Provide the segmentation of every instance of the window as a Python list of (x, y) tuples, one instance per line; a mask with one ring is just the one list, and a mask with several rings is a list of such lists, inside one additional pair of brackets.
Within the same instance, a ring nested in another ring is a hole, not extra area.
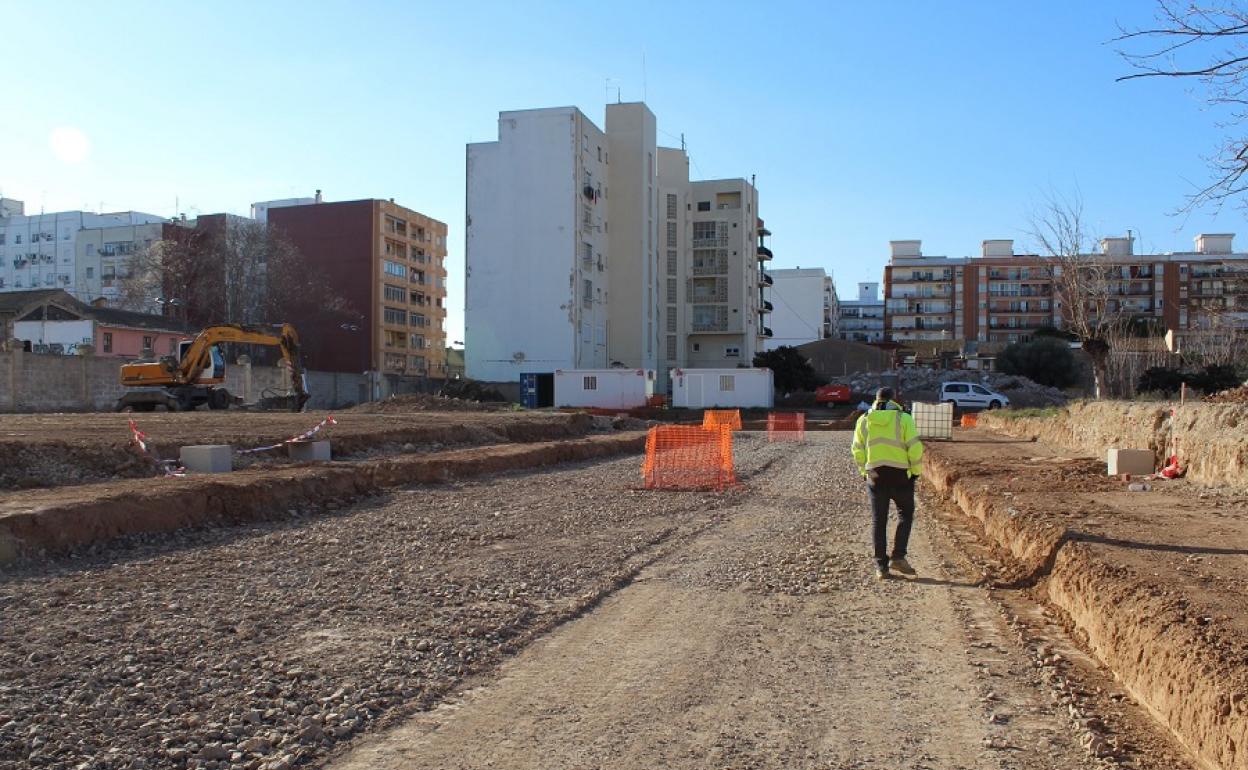
[(405, 310), (383, 307), (383, 317), (385, 323), (403, 325), (407, 325), (407, 313)]
[(669, 309), (666, 315), (666, 330), (670, 333), (675, 333), (677, 330), (677, 319), (674, 307)]
[(404, 302), (406, 298), (407, 294), (406, 290), (402, 287), (385, 284), (383, 288), (383, 296), (386, 301), (399, 302)]
[(710, 211), (711, 209), (711, 201), (701, 201), (697, 203), (697, 210), (701, 212)]
[(693, 225), (693, 237), (695, 241), (707, 239), (716, 239), (716, 222), (695, 222)]
[(666, 290), (667, 292), (666, 304), (676, 304), (678, 300), (677, 297), (678, 287), (676, 278), (668, 278)]
[(91, 256), (93, 244), (89, 243), (84, 244), (84, 256)]
[(15, 244), (21, 244), (22, 242), (22, 236), (20, 233), (15, 235)]
[(985, 389), (979, 386), (972, 386), (972, 392), (978, 395), (991, 395), (991, 393)]
[(86, 267), (86, 278), (90, 279), (94, 277), (94, 267)]
[(739, 347), (733, 346), (726, 346), (724, 356), (730, 358), (740, 358), (740, 351)]
[(968, 392), (968, 385), (953, 383), (945, 385), (945, 393), (964, 393)]
[(677, 223), (674, 221), (668, 221), (666, 224), (666, 246), (669, 248), (675, 248), (677, 245)]
[(719, 378), (719, 390), (722, 392), (730, 392), (735, 390), (735, 375), (721, 375)]
[(589, 391), (590, 390), (597, 390), (597, 380), (596, 376), (583, 376), (583, 390)]
[(4, 245), (6, 236), (4, 232), (0, 232), (0, 245)]
[(584, 308), (592, 308), (593, 296), (593, 286), (592, 281), (588, 279), (583, 279), (583, 287), (582, 304)]
[(700, 352), (700, 343), (693, 343), (692, 346), (692, 350), (695, 352)]
[(666, 358), (670, 361), (675, 361), (677, 358), (677, 337), (673, 335), (669, 335), (666, 339)]
[(410, 317), (410, 325), (416, 327), (424, 327), (428, 326), (427, 318), (424, 315), (416, 313), (412, 313)]
[(104, 332), (102, 336), (102, 348), (104, 353), (111, 353), (113, 350), (113, 334), (110, 332)]
[(592, 248), (592, 244), (586, 242), (582, 242), (581, 247), (581, 258), (586, 265), (591, 264), (593, 260)]
[(693, 306), (693, 324), (695, 328), (715, 326), (716, 314), (714, 306), (698, 305)]
[(387, 260), (383, 260), (383, 267), (386, 274), (398, 277), (404, 277), (407, 275), (407, 271), (406, 267), (398, 263)]
[(142, 350), (146, 351), (152, 349), (153, 345), (153, 336), (143, 336), (142, 341)]
[(666, 215), (668, 219), (677, 219), (677, 196), (673, 194), (668, 194), (666, 197)]
[(427, 347), (425, 337), (420, 334), (410, 334), (410, 344), (413, 349), (423, 349)]
[(674, 250), (668, 250), (666, 255), (667, 263), (667, 273), (674, 276), (677, 272), (677, 252)]

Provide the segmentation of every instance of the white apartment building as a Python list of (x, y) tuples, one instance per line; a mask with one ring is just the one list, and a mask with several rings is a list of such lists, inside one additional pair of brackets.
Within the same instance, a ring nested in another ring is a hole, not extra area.
[(26, 215), (22, 202), (11, 199), (0, 199), (0, 291), (15, 291), (45, 288), (61, 288), (83, 302), (90, 302), (101, 297), (116, 302), (118, 282), (128, 276), (131, 256), (161, 239), (162, 225), (168, 220), (156, 215), (130, 211), (103, 214), (83, 211), (71, 211)]
[(656, 116), (642, 103), (608, 104), (604, 132), (575, 107), (500, 112), (498, 141), (467, 145), (466, 291), (465, 330), (467, 376), (489, 382), (516, 383), (522, 375), (552, 376), (555, 370), (618, 366), (657, 371), (657, 392), (665, 392), (671, 368), (749, 365), (762, 346), (765, 312), (759, 259), (770, 259), (770, 251), (761, 247), (756, 190), (744, 179), (690, 182), (688, 156), (681, 150), (656, 146)]
[(469, 144), (466, 151), (465, 347), (467, 377), (488, 382), (514, 383), (525, 373), (552, 373), (556, 370), (608, 367), (609, 237), (607, 171), (611, 153), (607, 135), (576, 107), (563, 107), (503, 112), (498, 116), (498, 141)]
[(753, 357), (763, 349), (764, 339), (772, 334), (764, 323), (772, 308), (763, 295), (766, 285), (762, 265), (773, 257), (762, 241), (769, 234), (758, 215), (758, 195), (753, 185), (743, 178), (691, 182), (690, 189), (688, 265), (684, 301), (688, 306), (688, 324), (685, 330), (684, 366), (690, 368), (716, 368), (752, 365)]
[(765, 350), (771, 350), (783, 346), (795, 346), (833, 336), (835, 325), (833, 321), (836, 304), (833, 280), (822, 268), (772, 269), (769, 273), (773, 280), (769, 298), (774, 307), (768, 324), (775, 335), (765, 340)]
[(884, 340), (885, 314), (885, 303), (880, 297), (880, 282), (859, 282), (856, 298), (851, 300), (839, 300), (836, 336), (844, 340), (862, 342), (879, 342)]

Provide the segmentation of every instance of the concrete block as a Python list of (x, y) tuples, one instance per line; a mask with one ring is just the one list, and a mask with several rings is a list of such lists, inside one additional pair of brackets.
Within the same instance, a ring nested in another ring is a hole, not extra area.
[(331, 460), (331, 446), (328, 440), (320, 441), (302, 441), (292, 442), (287, 445), (290, 459), (300, 462), (306, 462), (327, 461)]
[(1149, 450), (1114, 448), (1110, 448), (1108, 452), (1107, 464), (1108, 475), (1115, 476), (1123, 474), (1140, 475), (1146, 475), (1155, 472), (1153, 451)]
[(182, 447), (180, 451), (180, 462), (187, 471), (195, 473), (226, 473), (232, 470), (233, 449), (227, 445), (200, 445)]

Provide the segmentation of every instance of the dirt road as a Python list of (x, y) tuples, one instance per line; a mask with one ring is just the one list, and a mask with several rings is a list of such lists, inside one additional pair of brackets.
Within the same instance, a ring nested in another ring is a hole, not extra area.
[(922, 578), (876, 584), (871, 578), (863, 494), (851, 470), (846, 434), (808, 435), (809, 441), (749, 480), (750, 495), (724, 519), (649, 567), (592, 612), (562, 627), (446, 703), (377, 738), (364, 739), (332, 766), (336, 770), (444, 768), (962, 768), (978, 770), (1099, 767), (1076, 742), (1065, 715), (1045, 698), (1029, 662), (984, 594), (961, 579), (933, 546), (933, 529), (921, 513), (911, 553)]

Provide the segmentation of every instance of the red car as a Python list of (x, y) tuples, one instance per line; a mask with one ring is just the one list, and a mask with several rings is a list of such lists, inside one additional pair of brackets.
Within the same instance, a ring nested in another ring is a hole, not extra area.
[(819, 403), (847, 403), (851, 401), (851, 392), (849, 387), (844, 385), (825, 385), (817, 388), (815, 392), (815, 400)]

